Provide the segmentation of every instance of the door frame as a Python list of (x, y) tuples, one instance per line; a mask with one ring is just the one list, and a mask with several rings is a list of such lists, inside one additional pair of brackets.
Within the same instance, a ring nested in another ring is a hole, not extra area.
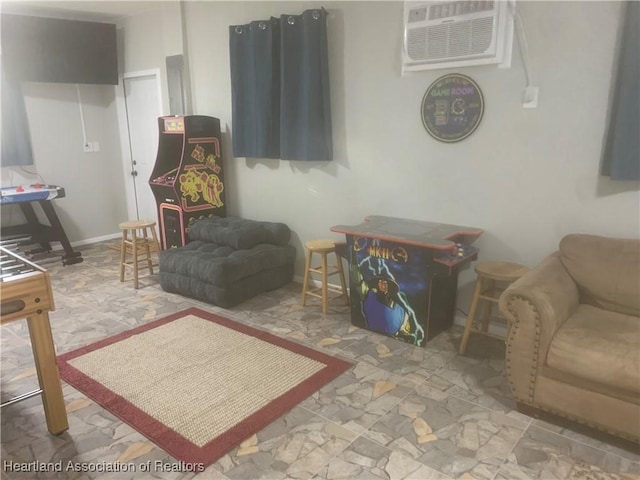
[(124, 190), (128, 220), (139, 219), (133, 180), (131, 176), (132, 167), (131, 148), (128, 125), (127, 110), (125, 100), (125, 80), (150, 76), (155, 77), (157, 91), (159, 112), (161, 116), (164, 110), (163, 103), (160, 68), (128, 72), (123, 73), (120, 77), (120, 83), (115, 87), (116, 106), (120, 139), (122, 165), (122, 169), (124, 180)]

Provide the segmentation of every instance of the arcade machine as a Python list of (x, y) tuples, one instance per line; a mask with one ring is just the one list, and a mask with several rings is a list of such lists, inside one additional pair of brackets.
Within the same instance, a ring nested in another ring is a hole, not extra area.
[(167, 116), (158, 118), (159, 134), (159, 144), (156, 161), (149, 183), (157, 203), (161, 249), (175, 248), (183, 246), (188, 242), (187, 235), (190, 227), (195, 221), (212, 216), (226, 216), (220, 134), (220, 119), (207, 116), (194, 115), (190, 116)]
[(346, 237), (346, 248), (344, 255), (349, 263), (351, 319), (354, 325), (380, 333), (417, 346), (423, 346), (438, 334), (452, 326), (455, 312), (458, 272), (477, 258), (478, 249), (470, 245), (484, 232), (477, 228), (381, 216), (369, 216), (359, 225), (348, 226), (340, 225), (330, 228), (335, 232), (344, 233)]

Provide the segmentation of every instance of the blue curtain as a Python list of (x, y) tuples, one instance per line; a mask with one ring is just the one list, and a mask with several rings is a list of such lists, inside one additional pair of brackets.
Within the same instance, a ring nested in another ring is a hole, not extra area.
[(28, 120), (19, 80), (14, 78), (7, 69), (3, 60), (1, 77), (2, 123), (2, 130), (1, 137), (2, 145), (0, 163), (1, 167), (33, 165), (33, 159)]
[(619, 52), (617, 76), (613, 95), (608, 128), (603, 155), (601, 174), (610, 177), (614, 180), (640, 180), (640, 76), (640, 57), (638, 47), (640, 43), (640, 3), (636, 1), (627, 1), (625, 7), (624, 23)]
[(323, 9), (306, 10), (300, 15), (282, 15), (276, 18), (229, 27), (232, 94), (232, 107), (233, 149), (235, 157), (280, 158), (286, 160), (333, 160), (326, 21), (327, 12)]

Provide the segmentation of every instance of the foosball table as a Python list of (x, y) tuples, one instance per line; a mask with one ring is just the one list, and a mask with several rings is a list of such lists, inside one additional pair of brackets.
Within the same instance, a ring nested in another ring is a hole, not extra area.
[(49, 275), (46, 270), (0, 246), (0, 323), (3, 324), (26, 318), (30, 336), (39, 385), (39, 389), (23, 394), (1, 404), (1, 407), (41, 394), (48, 429), (50, 433), (57, 435), (68, 429), (68, 422), (59, 374), (57, 366), (56, 355), (48, 312), (55, 309), (54, 300)]

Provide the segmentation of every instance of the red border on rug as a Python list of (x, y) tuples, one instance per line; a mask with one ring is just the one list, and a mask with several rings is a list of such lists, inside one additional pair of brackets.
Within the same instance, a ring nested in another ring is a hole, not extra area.
[[(298, 404), (351, 367), (351, 363), (247, 325), (193, 307), (58, 356), (58, 364), (61, 378), (132, 427), (181, 462), (206, 467), (214, 462), (237, 446), (243, 441), (289, 411)], [(286, 349), (325, 364), (325, 367), (228, 430), (202, 447), (199, 447), (167, 426), (161, 423), (106, 387), (71, 366), (67, 361), (178, 319), (188, 315), (194, 315)]]

